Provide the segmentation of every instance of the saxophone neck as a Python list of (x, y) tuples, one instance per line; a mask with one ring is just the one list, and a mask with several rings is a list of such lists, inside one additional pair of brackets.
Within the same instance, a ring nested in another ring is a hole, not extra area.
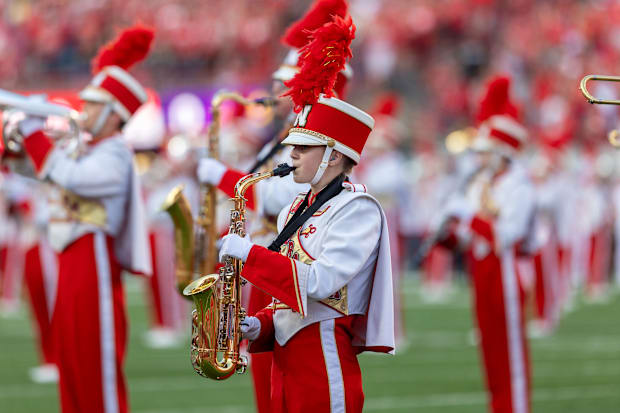
[(247, 190), (253, 185), (262, 180), (270, 178), (274, 176), (278, 176), (282, 177), (286, 176), (292, 172), (296, 168), (284, 163), (279, 165), (274, 169), (270, 171), (259, 173), (250, 174), (243, 177), (237, 182), (234, 189), (235, 199), (243, 198)]

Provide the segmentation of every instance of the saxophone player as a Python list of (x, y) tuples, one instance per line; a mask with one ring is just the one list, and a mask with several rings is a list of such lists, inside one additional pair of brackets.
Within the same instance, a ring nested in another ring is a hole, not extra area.
[(528, 253), (528, 243), (531, 239), (535, 199), (534, 188), (524, 167), (520, 166), (517, 155), (524, 145), (527, 134), (525, 128), (520, 124), (517, 110), (509, 98), (509, 79), (505, 77), (496, 77), (489, 82), (487, 92), (480, 105), (478, 117), (479, 127), (472, 146), (478, 157), (480, 168), (471, 180), (466, 194), (457, 196), (447, 203), (443, 216), (453, 219), (442, 240), (443, 245), (452, 247), (458, 242), (466, 246), (469, 268), (472, 277), (475, 312), (491, 411), (495, 413), (503, 412), (526, 413), (530, 411), (530, 369), (524, 315), (524, 292), (516, 263), (518, 257)]
[[(306, 192), (309, 188), (308, 184), (294, 182), (292, 174), (281, 179), (261, 181), (249, 189), (246, 195), (248, 208), (257, 211), (255, 222), (250, 223), (251, 239), (258, 244), (266, 246), (277, 236), (276, 222), (279, 212), (301, 192)], [(282, 43), (290, 49), (281, 65), (272, 75), (272, 96), (277, 97), (284, 93), (286, 89), (285, 83), (291, 80), (299, 70), (298, 57), (298, 50), (309, 42), (309, 33), (330, 21), (333, 14), (344, 18), (348, 13), (348, 6), (345, 0), (316, 0), (304, 16), (290, 25), (281, 39)], [(230, 197), (234, 196), (234, 186), (246, 173), (235, 169), (215, 159), (205, 158), (200, 161), (197, 173), (200, 182), (216, 186)], [(257, 409), (258, 413), (270, 413), (270, 395), (271, 353), (250, 354), (251, 366)], [(292, 147), (280, 144), (286, 134), (280, 133), (260, 151), (255, 167), (261, 164), (268, 169), (270, 164), (274, 165), (289, 161)], [(257, 288), (250, 288), (248, 314), (253, 315), (271, 302), (271, 297)], [(353, 73), (348, 64), (338, 74), (334, 89), (337, 96), (344, 99), (347, 83)], [(284, 122), (287, 131), (294, 116), (290, 100), (279, 98), (276, 110)]]
[(84, 412), (105, 413), (128, 412), (127, 392), (123, 371), (123, 365), (127, 336), (126, 312), (121, 277), (122, 270), (150, 275), (150, 254), (142, 204), (140, 184), (133, 166), (133, 153), (124, 141), (121, 128), (147, 99), (146, 91), (128, 71), (129, 67), (146, 57), (153, 38), (153, 31), (137, 26), (123, 32), (116, 41), (102, 49), (94, 62), (95, 75), (91, 82), (80, 94), (84, 106), (82, 128), (93, 137), (79, 152), (68, 152), (55, 146), (42, 129), (43, 119), (29, 116), (18, 125), (24, 138), (24, 146), (39, 178), (52, 182), (61, 192), (59, 199), (49, 201), (51, 218), (48, 233), (52, 245), (58, 252), (58, 289), (52, 329), (56, 334), (56, 357), (60, 378), (60, 400), (63, 413)]
[[(283, 144), (291, 146), (295, 182), (309, 184), (311, 188), (282, 209), (278, 217), (279, 237), (267, 248), (254, 244), (249, 240), (233, 234), (224, 237), (219, 255), (235, 257), (245, 262), (241, 276), (274, 298), (272, 304), (257, 313), (255, 317), (246, 317), (242, 326), (251, 353), (271, 352), (273, 356), (271, 380), (271, 412), (362, 412), (363, 396), (361, 372), (356, 356), (363, 351), (394, 353), (394, 318), (389, 238), (385, 215), (377, 200), (367, 193), (364, 185), (352, 185), (345, 177), (359, 161), (365, 143), (374, 125), (374, 118), (359, 109), (333, 96), (333, 83), (350, 52), (347, 45), (343, 51), (331, 46), (328, 57), (319, 32), (301, 53), (311, 49), (326, 56), (312, 56), (302, 64), (300, 73), (288, 84), (298, 115)], [(317, 31), (338, 31), (340, 39), (353, 38), (354, 28), (351, 20), (337, 17)], [(326, 95), (307, 96), (302, 89), (309, 82), (315, 82), (316, 90)], [(322, 80), (311, 74), (318, 66), (332, 71)]]

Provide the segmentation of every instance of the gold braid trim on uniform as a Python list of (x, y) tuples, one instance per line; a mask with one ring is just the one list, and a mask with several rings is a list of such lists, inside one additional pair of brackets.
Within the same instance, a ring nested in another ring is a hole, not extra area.
[(303, 307), (300, 295), (297, 269), (295, 261), (293, 259), (289, 259), (291, 263), (292, 268), (292, 272), (294, 283), (295, 291), (297, 302), (301, 316), (305, 318), (305, 311)]

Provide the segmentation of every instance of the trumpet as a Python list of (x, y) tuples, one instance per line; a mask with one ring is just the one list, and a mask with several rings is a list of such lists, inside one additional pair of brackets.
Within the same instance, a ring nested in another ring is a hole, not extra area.
[(78, 123), (79, 113), (72, 109), (62, 105), (51, 103), (34, 96), (29, 97), (19, 94), (0, 89), (0, 109), (3, 113), (2, 120), (3, 142), (7, 152), (17, 155), (22, 155), (24, 151), (23, 146), (24, 137), (19, 132), (17, 124), (26, 115), (40, 116), (46, 118), (46, 133), (52, 138), (56, 140), (69, 138), (73, 139), (79, 137), (79, 128)]

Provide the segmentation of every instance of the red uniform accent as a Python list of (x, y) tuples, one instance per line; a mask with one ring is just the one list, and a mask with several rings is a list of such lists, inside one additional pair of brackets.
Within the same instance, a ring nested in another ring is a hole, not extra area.
[[(259, 413), (272, 413), (270, 400), (271, 392), (271, 388), (270, 377), (272, 365), (272, 352), (264, 352), (262, 353), (251, 353), (250, 356), (251, 361), (250, 366), (251, 373), (252, 373), (256, 406)], [(248, 315), (253, 316), (271, 303), (272, 298), (252, 285), (250, 289), (249, 304), (247, 310)]]
[(472, 220), (470, 226), (473, 232), (477, 234), (485, 239), (492, 245), (494, 245), (494, 235), (492, 225), (490, 222), (476, 214)]
[(30, 158), (37, 173), (40, 173), (50, 152), (52, 151), (54, 146), (52, 140), (40, 130), (32, 134), (24, 140), (24, 149)]
[(25, 283), (27, 288), (32, 312), (36, 323), (36, 333), (38, 336), (38, 343), (42, 361), (46, 364), (55, 363), (54, 350), (54, 346), (51, 325), (51, 313), (46, 290), (49, 286), (46, 285), (43, 269), (43, 264), (41, 260), (39, 243), (26, 251), (24, 273)]
[(283, 303), (289, 306), (296, 312), (305, 314), (305, 310), (302, 306), (298, 285), (296, 269), (296, 264), (293, 260), (261, 246), (254, 245), (251, 249), (243, 269), (241, 276), (258, 288), (263, 291), (274, 297)]
[(523, 312), (525, 294), (519, 283), (514, 252), (510, 252), (512, 259), (507, 260), (492, 252), (482, 259), (477, 259), (471, 251), (469, 255), (470, 270), (472, 275), (475, 309), (475, 313), (480, 335), (481, 353), (484, 364), (487, 387), (491, 397), (490, 403), (491, 411), (495, 413), (517, 413), (530, 411), (530, 378), (529, 359)]
[(73, 413), (90, 412), (94, 413), (127, 412), (128, 407), (126, 386), (122, 367), (126, 350), (127, 330), (124, 295), (121, 279), (121, 268), (114, 256), (113, 239), (100, 233), (83, 236), (67, 247), (59, 256), (58, 296), (53, 321), (60, 381), (61, 404), (63, 413)]
[(24, 247), (18, 241), (5, 246), (1, 252), (2, 266), (0, 269), (2, 276), (0, 287), (0, 299), (8, 312), (16, 310), (19, 304), (20, 297), (20, 293), (24, 271), (25, 255)]
[[(353, 346), (350, 338), (353, 334), (353, 325), (358, 316), (348, 316), (309, 325), (298, 332), (282, 347), (275, 341), (272, 319), (273, 310), (267, 308), (256, 315), (262, 323), (260, 337), (251, 344), (250, 351), (257, 351), (273, 346), (273, 364), (271, 376), (272, 386), (271, 399), (272, 413), (294, 412), (299, 413), (320, 413), (332, 411), (331, 406), (338, 399), (337, 386), (330, 382), (329, 367), (336, 359), (340, 367), (336, 373), (337, 381), (341, 378), (344, 392), (344, 406), (347, 413), (361, 413), (364, 400), (361, 372), (357, 358), (359, 349)], [(330, 348), (326, 342), (333, 330), (334, 348)]]
[[(235, 196), (234, 191), (235, 186), (240, 179), (247, 175), (240, 171), (234, 170), (236, 169), (229, 168), (224, 174), (218, 186), (218, 189), (222, 190), (225, 194), (231, 197), (231, 198)], [(253, 187), (250, 187), (244, 196), (247, 200), (246, 207), (251, 210), (255, 210), (256, 208), (254, 189)]]
[(150, 278), (148, 279), (150, 296), (153, 310), (152, 315), (152, 323), (159, 328), (165, 326), (164, 317), (164, 310), (162, 306), (162, 292), (159, 286), (161, 279), (160, 271), (158, 271), (157, 259), (157, 255), (155, 252), (157, 251), (156, 242), (156, 234), (152, 232), (149, 235), (149, 241), (151, 246), (152, 256), (152, 264), (153, 272)]
[(586, 289), (588, 294), (593, 294), (600, 293), (603, 285), (607, 281), (606, 278), (610, 271), (610, 266), (612, 239), (611, 231), (608, 226), (604, 226), (590, 236), (590, 250), (588, 264), (588, 273), (586, 279)]
[(492, 129), (490, 133), (490, 135), (507, 144), (516, 149), (519, 149), (521, 146), (521, 142), (517, 139), (510, 135), (497, 129)]

